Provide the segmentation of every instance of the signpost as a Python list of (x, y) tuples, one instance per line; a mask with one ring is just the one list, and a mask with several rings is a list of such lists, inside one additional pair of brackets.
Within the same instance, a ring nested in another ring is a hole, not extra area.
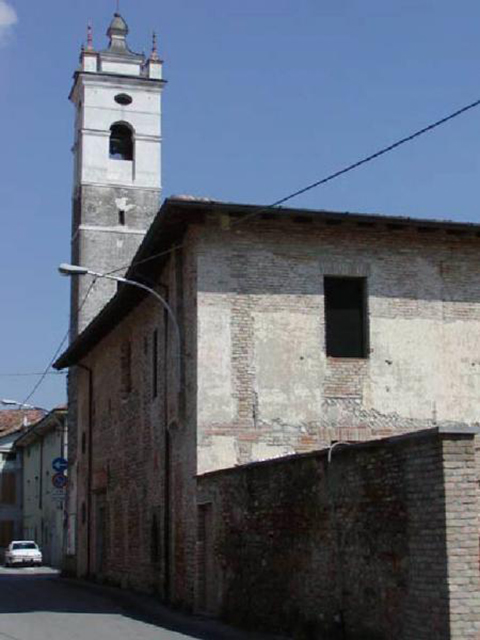
[(51, 495), (53, 500), (57, 502), (62, 502), (65, 500), (66, 494), (64, 489), (54, 489)]

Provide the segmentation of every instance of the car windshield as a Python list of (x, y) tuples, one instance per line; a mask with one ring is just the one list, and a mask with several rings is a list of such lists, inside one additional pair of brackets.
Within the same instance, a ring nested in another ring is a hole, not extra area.
[(18, 542), (20, 543), (15, 543), (11, 546), (13, 550), (26, 549), (37, 549), (37, 547), (35, 543), (31, 542)]

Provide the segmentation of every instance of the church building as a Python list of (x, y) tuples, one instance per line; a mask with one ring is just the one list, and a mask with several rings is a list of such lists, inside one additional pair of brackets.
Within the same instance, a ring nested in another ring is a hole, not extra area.
[[(122, 17), (116, 14), (108, 31), (110, 42), (106, 51), (95, 51), (90, 34), (70, 96), (76, 109), (72, 263), (100, 273), (123, 275), (134, 285), (80, 275), (72, 278), (72, 340), (54, 366), (69, 369), (70, 457), (69, 520), (77, 535), (70, 568), (78, 575), (158, 593), (162, 599), (200, 612), (221, 612), (221, 596), (238, 577), (225, 566), (223, 582), (209, 580), (213, 558), (206, 553), (205, 539), (215, 540), (209, 500), (197, 491), (200, 478), (244, 465), (330, 448), (337, 442), (357, 443), (432, 429), (471, 429), (480, 425), (479, 369), (480, 365), (480, 225), (452, 222), (289, 208), (273, 209), (194, 198), (166, 198), (161, 205), (161, 122), (162, 66), (155, 43), (148, 59), (131, 52), (127, 44), (128, 27)], [(246, 482), (241, 490), (252, 496), (255, 488)], [(235, 517), (235, 499), (228, 506)], [(380, 561), (392, 564), (386, 552)]]

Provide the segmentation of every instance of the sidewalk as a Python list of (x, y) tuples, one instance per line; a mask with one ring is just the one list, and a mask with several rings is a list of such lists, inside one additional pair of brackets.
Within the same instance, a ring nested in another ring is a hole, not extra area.
[(262, 634), (236, 629), (217, 620), (187, 613), (172, 609), (160, 603), (155, 597), (115, 587), (100, 585), (84, 580), (60, 577), (56, 579), (68, 586), (85, 589), (97, 593), (103, 597), (109, 599), (122, 608), (127, 616), (162, 627), (168, 630), (185, 634), (200, 640), (290, 640), (286, 636)]

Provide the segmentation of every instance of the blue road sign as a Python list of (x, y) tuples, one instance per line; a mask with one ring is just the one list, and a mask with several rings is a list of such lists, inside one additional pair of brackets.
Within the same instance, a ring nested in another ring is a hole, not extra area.
[(59, 473), (65, 471), (68, 467), (68, 462), (65, 458), (61, 457), (57, 457), (59, 458), (54, 459), (52, 463), (52, 466), (55, 471)]
[(52, 478), (52, 482), (53, 486), (57, 489), (64, 489), (67, 483), (67, 477), (61, 473), (56, 473)]

